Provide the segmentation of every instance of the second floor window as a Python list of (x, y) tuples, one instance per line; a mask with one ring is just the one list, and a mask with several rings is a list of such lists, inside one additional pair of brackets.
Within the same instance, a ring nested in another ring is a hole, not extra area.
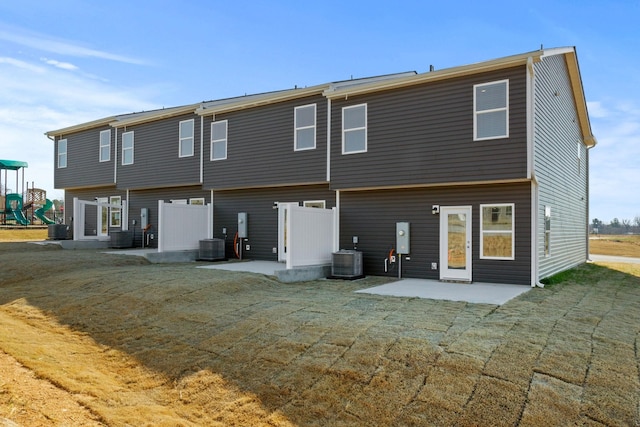
[(314, 149), (316, 148), (316, 104), (309, 105), (296, 107), (294, 111), (295, 132), (294, 137), (294, 150), (296, 151)]
[(367, 104), (362, 104), (343, 108), (342, 111), (342, 154), (347, 154), (358, 153), (367, 151)]
[(222, 160), (227, 158), (227, 137), (228, 123), (227, 119), (222, 121), (218, 121), (211, 124), (211, 149), (210, 160)]
[(131, 132), (126, 132), (122, 134), (122, 165), (129, 165), (134, 163), (134, 131), (129, 131)]
[(110, 156), (111, 134), (111, 130), (105, 130), (100, 132), (99, 151), (99, 162), (105, 162), (110, 161)]
[(66, 168), (67, 166), (67, 140), (65, 139), (61, 139), (59, 140), (58, 141), (57, 160), (57, 164), (58, 168)]
[(501, 138), (505, 138), (509, 136), (508, 91), (508, 80), (503, 80), (489, 83), (474, 85), (474, 140), (480, 140)]
[(192, 118), (191, 120), (181, 121), (179, 124), (179, 157), (184, 157), (193, 156), (194, 152), (194, 121)]

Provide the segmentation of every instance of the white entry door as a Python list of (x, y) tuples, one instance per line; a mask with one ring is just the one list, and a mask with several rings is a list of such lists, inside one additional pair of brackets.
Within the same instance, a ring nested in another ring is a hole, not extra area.
[[(109, 209), (107, 206), (97, 205), (97, 233), (98, 237), (103, 237), (108, 236), (109, 216)], [(109, 199), (106, 197), (98, 198), (95, 200), (99, 203), (109, 203)]]
[(470, 282), (472, 281), (471, 223), (471, 206), (444, 207), (440, 206), (440, 280), (446, 280)]

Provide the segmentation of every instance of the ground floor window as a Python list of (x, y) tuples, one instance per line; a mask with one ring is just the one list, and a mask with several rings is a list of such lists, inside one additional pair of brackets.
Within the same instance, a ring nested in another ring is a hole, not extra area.
[[(110, 207), (110, 227), (121, 227), (121, 208)], [(112, 204), (121, 205), (121, 196), (111, 196), (109, 199), (109, 203)]]
[(494, 259), (511, 260), (515, 259), (514, 250), (515, 235), (514, 230), (515, 219), (514, 210), (514, 204), (486, 204), (480, 205), (480, 258), (487, 259)]
[(551, 209), (549, 206), (545, 206), (545, 219), (544, 223), (545, 223), (544, 246), (544, 255), (549, 257), (550, 253), (550, 246), (551, 224)]
[(203, 198), (190, 198), (189, 200), (189, 204), (194, 205), (205, 205), (205, 199)]

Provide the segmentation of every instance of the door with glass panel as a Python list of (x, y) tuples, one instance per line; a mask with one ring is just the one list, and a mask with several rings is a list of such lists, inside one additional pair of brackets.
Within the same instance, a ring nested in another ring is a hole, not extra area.
[[(108, 231), (109, 223), (108, 218), (109, 208), (104, 205), (97, 205), (97, 233), (98, 237), (104, 237), (108, 236)], [(106, 197), (101, 198), (96, 198), (97, 203), (102, 204), (107, 204), (110, 200)]]
[(471, 219), (472, 215), (471, 206), (444, 207), (440, 206), (440, 280), (471, 282), (472, 278), (471, 225)]

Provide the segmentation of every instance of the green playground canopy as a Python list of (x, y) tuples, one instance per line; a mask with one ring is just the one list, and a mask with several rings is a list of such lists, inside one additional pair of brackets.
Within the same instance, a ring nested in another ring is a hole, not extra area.
[(19, 169), (28, 167), (28, 163), (27, 162), (11, 160), (0, 160), (0, 170), (6, 169), (7, 170), (19, 170)]

